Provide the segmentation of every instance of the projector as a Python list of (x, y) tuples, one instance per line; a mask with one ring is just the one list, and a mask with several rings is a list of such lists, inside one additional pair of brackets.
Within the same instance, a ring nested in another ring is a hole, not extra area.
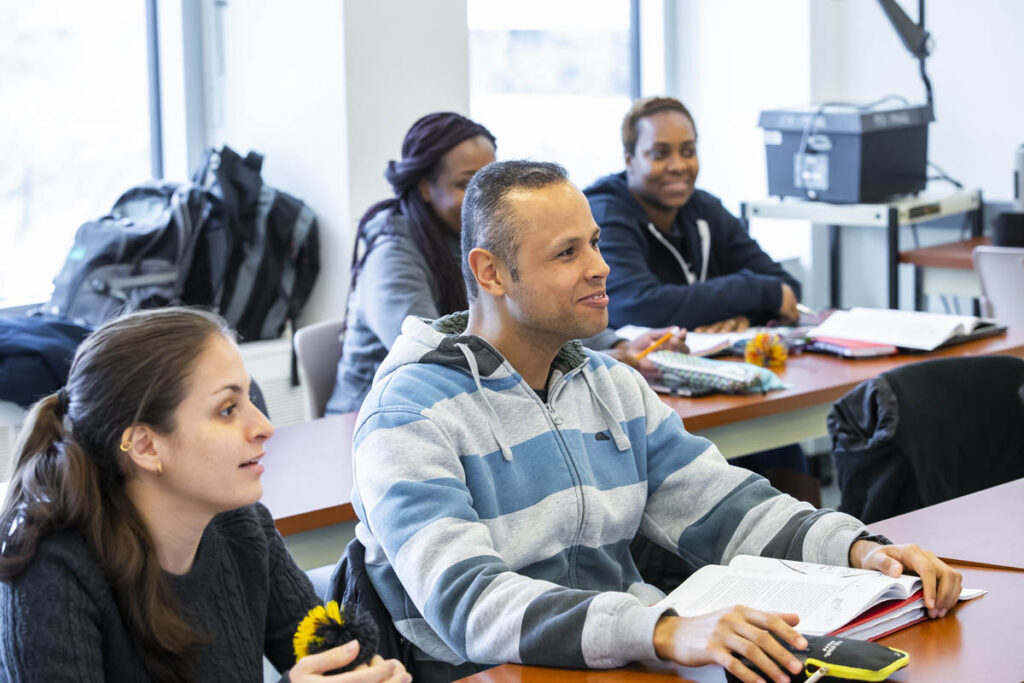
[(769, 195), (798, 197), (837, 203), (868, 203), (886, 201), (896, 196), (919, 192), (927, 183), (928, 124), (933, 120), (931, 105), (901, 106), (868, 109), (852, 105), (825, 105), (808, 107), (761, 111), (758, 124), (764, 131)]

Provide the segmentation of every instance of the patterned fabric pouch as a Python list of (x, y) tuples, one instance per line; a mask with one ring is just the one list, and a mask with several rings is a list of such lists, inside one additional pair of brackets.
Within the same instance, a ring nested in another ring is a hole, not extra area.
[(668, 388), (684, 390), (697, 394), (712, 391), (735, 394), (748, 393), (765, 393), (769, 391), (790, 388), (769, 369), (742, 362), (720, 361), (697, 357), (674, 351), (659, 351), (649, 354), (648, 358), (663, 373), (663, 382)]

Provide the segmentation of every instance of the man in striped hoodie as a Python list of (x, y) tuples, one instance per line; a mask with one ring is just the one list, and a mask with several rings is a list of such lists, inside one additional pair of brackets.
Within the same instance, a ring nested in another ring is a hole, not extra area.
[(556, 164), (509, 160), (484, 167), (470, 182), (462, 210), (462, 264), (471, 310), (429, 322), (409, 317), (362, 407), (355, 435), (355, 506), (369, 576), (400, 633), (416, 645), (415, 679), (447, 681), (500, 662), (603, 668), (661, 659), (694, 666), (717, 662), (748, 682), (759, 679), (733, 655), (740, 652), (778, 681), (800, 666), (769, 634), (801, 647), (795, 615), (766, 614), (742, 606), (696, 618), (681, 618), (653, 604), (664, 595), (642, 580), (629, 554), (629, 544), (638, 532), (676, 553), (695, 568), (747, 553), (838, 565), (872, 567), (897, 575), (904, 566), (923, 575), (932, 616), (943, 615), (959, 595), (959, 574), (916, 546), (882, 545), (852, 516), (813, 508), (775, 491), (759, 476), (727, 464), (713, 444), (686, 432), (678, 415), (665, 406), (637, 372), (572, 340), (593, 335), (607, 326), (606, 266), (597, 247), (599, 232), (584, 197)]

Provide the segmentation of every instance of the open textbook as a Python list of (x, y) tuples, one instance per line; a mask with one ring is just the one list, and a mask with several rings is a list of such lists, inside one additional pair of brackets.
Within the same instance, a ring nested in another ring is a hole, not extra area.
[[(673, 607), (680, 616), (696, 616), (740, 604), (763, 611), (795, 613), (801, 618), (796, 630), (809, 635), (837, 635), (864, 640), (872, 640), (925, 619), (926, 615), (920, 578), (906, 575), (894, 579), (875, 571), (822, 565), (739, 554), (727, 566), (709, 565), (701, 568), (657, 605)], [(960, 600), (973, 599), (986, 591), (963, 589)]]
[(903, 348), (930, 351), (946, 344), (995, 334), (1006, 329), (992, 321), (970, 316), (941, 314), (911, 311), (865, 308), (853, 308), (847, 311), (835, 311), (820, 325), (807, 333), (811, 338), (827, 337), (891, 345)]

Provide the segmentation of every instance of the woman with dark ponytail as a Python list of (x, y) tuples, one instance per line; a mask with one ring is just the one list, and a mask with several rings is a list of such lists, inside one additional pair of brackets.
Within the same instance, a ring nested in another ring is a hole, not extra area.
[(460, 264), (461, 205), (464, 189), (475, 172), (495, 159), (495, 138), (485, 127), (457, 113), (443, 112), (430, 114), (417, 120), (405, 135), (400, 161), (389, 161), (385, 174), (395, 196), (374, 204), (363, 215), (358, 225), (351, 268), (351, 283), (342, 356), (333, 394), (327, 405), (328, 412), (346, 412), (358, 410), (372, 382), (373, 376), (400, 332), (402, 322), (408, 314), (432, 319), (468, 308)]
[[(121, 681), (262, 680), (263, 654), (298, 683), (349, 663), (357, 654), (341, 647), (294, 662), (292, 638), (299, 620), (319, 602), (307, 577), (290, 558), (266, 508), (260, 505), (263, 448), (274, 428), (249, 399), (249, 379), (231, 333), (219, 317), (199, 310), (170, 308), (128, 315), (103, 325), (78, 347), (66, 386), (32, 407), (18, 445), (16, 466), (0, 514), (0, 678), (4, 681), (50, 680)], [(377, 659), (368, 668), (323, 679), (349, 683), (409, 680), (400, 664)]]

